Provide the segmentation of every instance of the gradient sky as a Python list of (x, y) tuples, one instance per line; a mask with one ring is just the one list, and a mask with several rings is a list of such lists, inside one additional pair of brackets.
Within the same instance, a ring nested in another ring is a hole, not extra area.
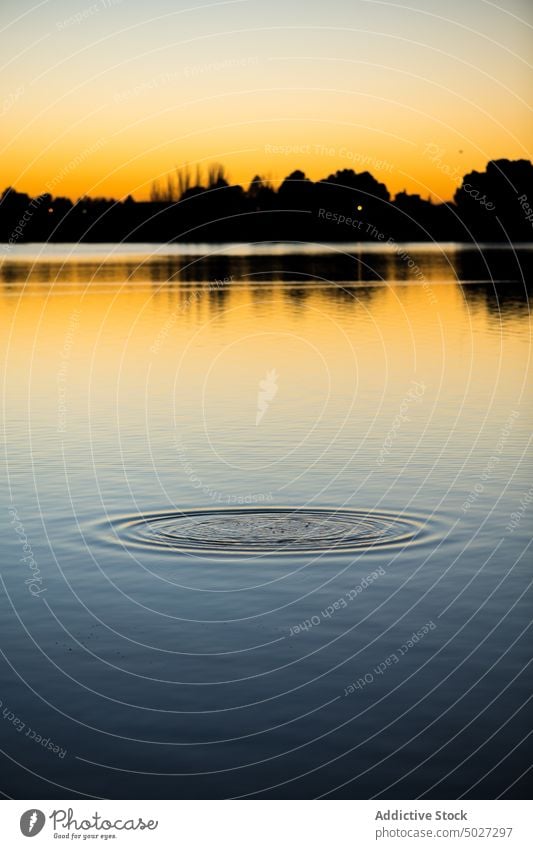
[(258, 172), (277, 181), (299, 166), (314, 180), (345, 167), (370, 171), (394, 192), (405, 189), (438, 199), (451, 199), (462, 174), (495, 158), (531, 158), (532, 25), (533, 6), (525, 0), (492, 3), (485, 0), (413, 0), (408, 4), (370, 0), (239, 0), (211, 3), (182, 0), (43, 0), (2, 0), (0, 15), (2, 73), (0, 87), (1, 142), (1, 189), (8, 185), (35, 195), (49, 188), (53, 194), (75, 197), (81, 194), (146, 197), (152, 180), (183, 164), (223, 162), (233, 181), (245, 184)]

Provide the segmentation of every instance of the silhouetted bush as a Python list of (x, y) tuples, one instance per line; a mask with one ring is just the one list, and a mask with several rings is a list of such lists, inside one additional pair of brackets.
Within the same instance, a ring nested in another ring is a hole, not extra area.
[(0, 199), (0, 240), (11, 245), (31, 241), (90, 241), (94, 242), (137, 241), (163, 242), (180, 241), (269, 241), (273, 240), (326, 241), (446, 240), (533, 241), (533, 164), (527, 160), (510, 161), (504, 159), (490, 162), (484, 172), (473, 171), (465, 176), (451, 203), (435, 204), (416, 195), (400, 191), (392, 201), (387, 187), (368, 172), (358, 173), (350, 169), (340, 170), (315, 183), (299, 170), (292, 172), (276, 190), (269, 181), (257, 174), (247, 189), (231, 184), (222, 165), (209, 166), (205, 180), (198, 168), (194, 179), (186, 166), (152, 187), (149, 201), (135, 201), (130, 195), (123, 200), (83, 197), (75, 201), (46, 194), (33, 198), (12, 188), (5, 189)]

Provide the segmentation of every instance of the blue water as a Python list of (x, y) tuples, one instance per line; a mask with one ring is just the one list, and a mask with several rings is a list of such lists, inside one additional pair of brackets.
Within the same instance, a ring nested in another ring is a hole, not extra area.
[(106, 798), (482, 798), (527, 796), (531, 724), (531, 557), (528, 549), (532, 517), (530, 334), (528, 291), (533, 251), (414, 245), (384, 252), (359, 246), (34, 246), (18, 246), (0, 268), (6, 450), (1, 568), (0, 739), (4, 795), (17, 798), (101, 797)]

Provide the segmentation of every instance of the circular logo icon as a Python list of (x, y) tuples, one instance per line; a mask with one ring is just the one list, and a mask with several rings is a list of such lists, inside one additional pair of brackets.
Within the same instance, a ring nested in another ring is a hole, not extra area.
[(23, 835), (27, 837), (33, 837), (40, 833), (45, 824), (46, 818), (43, 812), (37, 809), (30, 809), (23, 813), (20, 819), (20, 828)]

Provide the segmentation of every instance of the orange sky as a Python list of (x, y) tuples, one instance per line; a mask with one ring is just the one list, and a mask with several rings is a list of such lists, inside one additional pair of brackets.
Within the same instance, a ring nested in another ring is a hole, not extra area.
[(462, 174), (474, 168), (483, 169), (490, 158), (531, 158), (531, 71), (530, 6), (521, 0), (510, 0), (504, 12), (480, 0), (468, 4), (430, 0), (406, 8), (398, 3), (339, 0), (305, 5), (275, 0), (267, 7), (258, 0), (238, 0), (194, 7), (156, 0), (148, 7), (139, 0), (59, 0), (41, 3), (33, 12), (28, 0), (3, 0), (0, 23), (4, 42), (0, 112), (2, 116), (2, 182), (35, 195), (45, 190), (73, 197), (83, 194), (146, 197), (152, 180), (183, 164), (223, 162), (233, 181), (245, 184), (258, 172), (279, 181), (298, 166), (315, 180), (344, 167), (370, 171), (394, 193), (405, 188), (437, 199), (451, 199)]

